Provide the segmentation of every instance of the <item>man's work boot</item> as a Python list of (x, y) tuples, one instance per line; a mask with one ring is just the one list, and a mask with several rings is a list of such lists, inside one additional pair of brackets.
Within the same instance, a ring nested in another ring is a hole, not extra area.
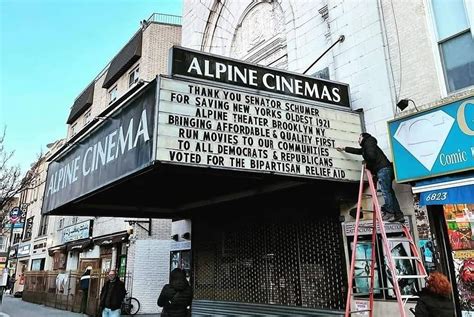
[(405, 223), (405, 221), (404, 214), (400, 212), (401, 213), (396, 213), (393, 218), (394, 219), (389, 220), (389, 222), (399, 222), (403, 224)]
[(385, 222), (392, 222), (394, 217), (394, 214), (386, 212), (382, 212), (382, 220)]

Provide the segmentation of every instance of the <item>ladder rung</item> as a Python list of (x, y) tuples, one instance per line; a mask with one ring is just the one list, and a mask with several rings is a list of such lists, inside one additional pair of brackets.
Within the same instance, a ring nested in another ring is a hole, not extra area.
[(428, 276), (426, 275), (397, 275), (396, 278), (399, 279), (410, 279), (425, 278)]
[(416, 295), (415, 295), (401, 295), (401, 298), (411, 299), (415, 299), (420, 297)]
[(370, 312), (372, 310), (368, 309), (365, 309), (367, 310), (360, 310), (350, 311), (350, 314), (354, 314), (366, 312)]
[[(392, 287), (376, 287), (378, 288), (373, 288), (373, 290), (391, 290), (394, 288)], [(354, 289), (360, 288), (361, 287), (353, 286)], [(355, 293), (352, 295), (358, 295), (361, 293)]]
[(363, 275), (361, 276), (354, 276), (354, 278), (371, 278), (371, 275)]
[(375, 211), (366, 209), (361, 209), (362, 212), (367, 212), (372, 213)]
[(392, 259), (397, 260), (417, 260), (421, 261), (421, 259), (419, 257), (415, 256), (392, 256)]
[(393, 241), (408, 242), (412, 243), (410, 239), (403, 237), (397, 237), (393, 238), (387, 238), (388, 241)]
[(369, 259), (355, 259), (355, 261), (361, 261), (370, 262), (373, 260)]

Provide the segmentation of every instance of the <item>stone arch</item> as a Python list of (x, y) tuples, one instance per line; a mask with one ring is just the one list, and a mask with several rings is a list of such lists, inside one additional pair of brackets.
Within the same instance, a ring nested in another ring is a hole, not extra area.
[(236, 58), (259, 64), (286, 69), (288, 64), (286, 33), (285, 26), (285, 16), (281, 6), (281, 0), (253, 0), (247, 7), (241, 15), (235, 30), (230, 51), (230, 56)]
[(210, 52), (211, 50), (214, 37), (219, 21), (223, 9), (226, 4), (226, 0), (215, 0), (210, 10), (209, 14), (204, 31), (201, 44), (201, 51)]

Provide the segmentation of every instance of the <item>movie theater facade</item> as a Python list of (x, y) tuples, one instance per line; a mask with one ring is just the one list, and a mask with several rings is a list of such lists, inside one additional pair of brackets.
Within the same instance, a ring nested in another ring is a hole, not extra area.
[(169, 76), (162, 76), (144, 85), (115, 108), (106, 110), (101, 121), (86, 135), (62, 151), (49, 166), (43, 212), (52, 215), (74, 215), (192, 219), (192, 260), (191, 283), (194, 290), (193, 315), (224, 311), (237, 313), (252, 312), (309, 315), (319, 313), (339, 315), (345, 304), (346, 260), (341, 219), (341, 204), (355, 199), (362, 162), (356, 157), (347, 157), (336, 151), (335, 146), (355, 146), (362, 127), (360, 113), (351, 110), (349, 102), (349, 87), (341, 83), (317, 79), (174, 46), (171, 51)]

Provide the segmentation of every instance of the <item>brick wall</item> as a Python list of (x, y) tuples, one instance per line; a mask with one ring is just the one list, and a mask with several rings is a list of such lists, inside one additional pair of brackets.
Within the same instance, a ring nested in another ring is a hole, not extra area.
[[(140, 314), (158, 313), (162, 309), (157, 306), (157, 300), (163, 286), (168, 283), (169, 275), (170, 249), (170, 240), (136, 240), (133, 247), (135, 249), (133, 253), (140, 256), (135, 258), (133, 265), (133, 284), (132, 295), (140, 301), (141, 307)], [(128, 256), (131, 257), (131, 252)]]
[[(169, 49), (172, 45), (180, 44), (181, 38), (181, 27), (179, 26), (152, 23), (144, 30), (142, 44), (142, 57), (135, 63), (108, 89), (102, 88), (107, 72), (106, 70), (99, 74), (95, 80), (93, 103), (91, 107), (91, 118), (95, 117), (108, 107), (110, 102), (109, 95), (109, 90), (117, 85), (117, 93), (118, 99), (129, 90), (129, 72), (139, 65), (140, 69), (139, 73), (141, 79), (148, 81), (152, 81), (158, 74), (167, 73), (167, 64)], [(77, 122), (77, 132), (84, 127), (84, 114), (82, 114), (74, 123), (68, 126), (68, 138), (71, 138), (71, 126)]]
[[(280, 1), (283, 12), (287, 44), (288, 60), (288, 71), (302, 72), (322, 54), (327, 47), (338, 39), (340, 35), (345, 35), (345, 41), (337, 45), (307, 73), (309, 74), (329, 66), (332, 80), (349, 83), (351, 91), (351, 100), (353, 109), (364, 109), (365, 123), (368, 132), (378, 138), (380, 147), (389, 155), (386, 121), (393, 118), (395, 105), (390, 84), (377, 0), (358, 1), (346, 0), (311, 1)], [(221, 9), (212, 1), (202, 1), (184, 0), (182, 45), (194, 49), (199, 49), (205, 38), (210, 38), (218, 44), (210, 44), (210, 52), (218, 54), (229, 55), (233, 36), (241, 18), (254, 3), (250, 1), (226, 1)], [(219, 19), (212, 19), (212, 11), (218, 8), (220, 13)], [(206, 27), (209, 18), (210, 23), (216, 23), (215, 28)], [(213, 34), (205, 34), (208, 29), (214, 29)], [(326, 5), (328, 12), (324, 15)]]
[(153, 23), (152, 23), (145, 29), (143, 36), (143, 47), (141, 60), (143, 65), (141, 76), (146, 80), (149, 81), (153, 80), (158, 74), (167, 74), (169, 49), (174, 45), (180, 45), (181, 41), (181, 26)]

